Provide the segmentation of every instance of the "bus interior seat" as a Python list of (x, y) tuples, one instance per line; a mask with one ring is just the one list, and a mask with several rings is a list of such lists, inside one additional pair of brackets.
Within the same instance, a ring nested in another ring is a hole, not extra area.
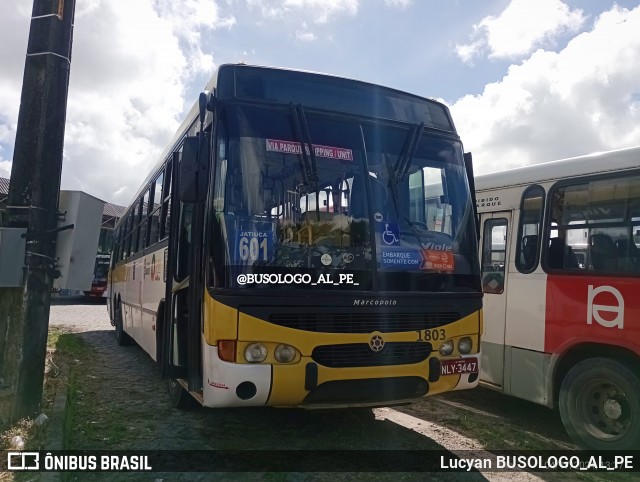
[(595, 270), (615, 270), (617, 267), (617, 249), (615, 244), (610, 236), (602, 233), (591, 234), (589, 238), (589, 245), (592, 265)]
[(550, 241), (548, 255), (548, 267), (554, 269), (579, 268), (579, 263), (571, 247), (566, 245), (563, 237), (550, 238)]
[(620, 239), (615, 241), (619, 265), (624, 263), (624, 266), (619, 266), (625, 271), (636, 271), (640, 266), (640, 251), (637, 247), (634, 242), (629, 242), (629, 239)]
[(558, 237), (550, 239), (548, 254), (548, 266), (553, 269), (562, 269), (564, 260), (564, 239)]
[(538, 239), (538, 235), (527, 235), (522, 238), (522, 253), (524, 265), (531, 268), (535, 265), (536, 259), (536, 255)]

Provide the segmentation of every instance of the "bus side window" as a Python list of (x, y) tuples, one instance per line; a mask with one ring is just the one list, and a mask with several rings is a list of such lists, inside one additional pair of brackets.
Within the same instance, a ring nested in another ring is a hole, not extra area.
[(544, 199), (544, 190), (541, 186), (535, 185), (526, 189), (523, 193), (520, 210), (520, 219), (518, 229), (518, 242), (516, 246), (516, 252), (515, 263), (518, 270), (523, 273), (529, 273), (535, 270), (537, 266), (540, 249), (540, 239), (542, 218)]
[(150, 192), (148, 188), (142, 201), (142, 207), (140, 225), (140, 234), (138, 244), (138, 250), (141, 251), (149, 245), (147, 238), (148, 234), (148, 219), (149, 211), (150, 203), (149, 205), (150, 198), (149, 194)]
[(556, 270), (577, 270), (594, 271), (600, 273), (633, 273), (639, 271), (638, 244), (634, 237), (640, 222), (640, 176), (600, 177), (585, 181), (560, 184), (551, 193), (550, 219), (545, 267)]
[(171, 203), (172, 181), (172, 175), (173, 163), (170, 159), (166, 166), (166, 168), (163, 183), (161, 212), (160, 221), (160, 241), (168, 237), (170, 233)]
[(155, 181), (151, 185), (151, 191), (152, 199), (151, 213), (149, 219), (149, 244), (152, 245), (158, 242), (159, 238), (159, 233), (160, 211), (162, 204), (163, 171), (161, 171)]

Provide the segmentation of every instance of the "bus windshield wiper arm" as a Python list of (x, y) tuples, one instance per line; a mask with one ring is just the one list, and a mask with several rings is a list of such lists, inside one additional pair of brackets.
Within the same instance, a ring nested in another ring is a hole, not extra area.
[(395, 170), (395, 178), (396, 182), (406, 179), (414, 156), (419, 144), (424, 128), (424, 124), (423, 122), (418, 125), (415, 125), (413, 130), (409, 135), (401, 153), (396, 163)]
[[(304, 111), (302, 105), (294, 106), (291, 102), (290, 107), (293, 120), (295, 135), (301, 146), (301, 157), (302, 161), (300, 167), (303, 174), (305, 184), (309, 184), (310, 181), (316, 185), (318, 178), (316, 160), (314, 150), (311, 141)], [(307, 144), (309, 147), (309, 154), (307, 154)]]
[(398, 219), (403, 218), (409, 225), (414, 231), (414, 234), (416, 234), (414, 225), (407, 215), (401, 213), (399, 197), (397, 187), (397, 181), (395, 173), (391, 165), (391, 162), (389, 156), (386, 152), (383, 152), (384, 157), (388, 172), (389, 181), (388, 184), (388, 189), (390, 190), (392, 199), (394, 206), (396, 215)]

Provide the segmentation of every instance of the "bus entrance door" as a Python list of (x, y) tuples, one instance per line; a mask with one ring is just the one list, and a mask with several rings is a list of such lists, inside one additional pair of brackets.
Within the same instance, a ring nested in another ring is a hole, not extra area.
[(481, 380), (488, 383), (502, 387), (504, 370), (504, 354), (506, 311), (506, 289), (508, 266), (508, 235), (511, 218), (511, 212), (496, 212), (482, 214), (482, 233), (481, 244), (482, 274), (484, 325), (481, 340)]
[[(165, 314), (167, 322), (163, 331), (162, 375), (166, 378), (185, 382), (189, 391), (196, 392), (202, 390), (201, 347), (201, 327), (202, 281), (201, 265), (202, 241), (202, 226), (204, 222), (204, 203), (195, 201), (183, 202), (174, 190), (172, 205), (173, 217), (171, 227), (171, 242), (169, 246), (169, 254), (166, 295)], [(181, 153), (174, 153), (174, 181), (182, 159)], [(177, 392), (176, 398), (178, 406), (183, 395)], [(179, 386), (174, 383), (176, 390), (180, 392)]]

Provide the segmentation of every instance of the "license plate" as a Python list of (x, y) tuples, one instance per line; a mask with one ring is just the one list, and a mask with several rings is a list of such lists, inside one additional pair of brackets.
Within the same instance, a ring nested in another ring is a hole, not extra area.
[(441, 362), (441, 375), (452, 375), (470, 373), (478, 373), (478, 363), (477, 358), (469, 358), (450, 360), (446, 360)]

